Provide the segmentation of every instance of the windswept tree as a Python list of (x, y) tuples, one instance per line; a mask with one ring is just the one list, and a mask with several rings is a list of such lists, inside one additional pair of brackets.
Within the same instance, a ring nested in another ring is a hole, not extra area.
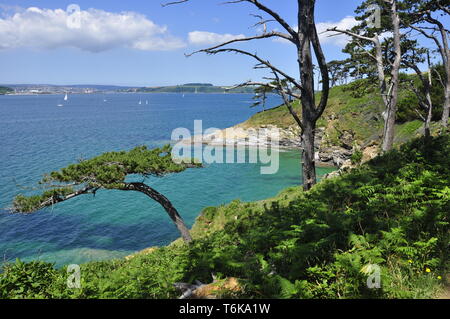
[(176, 226), (185, 242), (190, 242), (192, 239), (188, 229), (178, 212), (167, 198), (153, 188), (143, 182), (130, 182), (126, 181), (127, 176), (136, 174), (145, 178), (150, 177), (161, 177), (168, 174), (181, 172), (190, 167), (197, 167), (201, 165), (184, 163), (179, 165), (173, 161), (171, 155), (171, 149), (169, 145), (163, 147), (149, 150), (146, 146), (137, 147), (127, 152), (109, 152), (88, 160), (84, 160), (76, 164), (72, 164), (58, 171), (45, 175), (39, 183), (43, 190), (42, 194), (31, 196), (18, 195), (14, 200), (12, 211), (18, 213), (31, 213), (58, 203), (72, 199), (81, 195), (94, 194), (100, 189), (111, 190), (133, 191), (143, 193), (162, 206)]
[[(398, 0), (365, 0), (355, 11), (358, 15), (355, 19), (361, 22), (350, 30), (343, 30), (336, 27), (327, 30), (348, 35), (352, 37), (352, 46), (358, 49), (354, 51), (358, 56), (362, 53), (371, 58), (376, 67), (380, 92), (385, 108), (383, 115), (385, 121), (383, 134), (382, 149), (384, 152), (391, 150), (393, 146), (398, 97), (399, 81), (399, 73), (401, 65), (401, 46), (400, 19), (397, 6)], [(383, 41), (383, 35), (387, 32), (392, 33), (392, 38)], [(391, 49), (394, 53), (394, 57), (390, 60), (391, 55), (387, 54)], [(390, 73), (389, 78), (386, 72)]]
[[(191, 54), (202, 52), (213, 55), (221, 53), (237, 53), (256, 60), (255, 69), (266, 69), (270, 74), (260, 82), (249, 81), (236, 86), (264, 86), (268, 89), (276, 91), (282, 98), (291, 115), (300, 128), (303, 153), (303, 188), (308, 191), (316, 182), (315, 161), (315, 151), (314, 146), (316, 123), (323, 113), (327, 104), (329, 93), (329, 75), (327, 63), (320, 42), (315, 23), (315, 0), (297, 0), (297, 20), (295, 25), (290, 25), (278, 12), (257, 0), (235, 0), (226, 2), (232, 4), (248, 3), (260, 11), (253, 16), (259, 19), (255, 26), (260, 26), (262, 30), (260, 34), (253, 36), (234, 39), (208, 48), (197, 51)], [(281, 39), (294, 46), (297, 54), (298, 73), (294, 75), (289, 74), (260, 55), (238, 48), (229, 46), (233, 44), (243, 43), (270, 38), (276, 38)], [(315, 57), (319, 68), (322, 82), (321, 89), (320, 101), (316, 103), (313, 57)], [(297, 114), (292, 103), (296, 99), (301, 100), (301, 114)], [(188, 2), (191, 0), (181, 0), (166, 3), (164, 6)], [(277, 24), (277, 28), (270, 29), (268, 25), (273, 22)]]
[(441, 20), (440, 16), (445, 16), (449, 18), (450, 12), (448, 0), (403, 0), (402, 12), (402, 22), (405, 28), (411, 28), (426, 38), (432, 40), (436, 47), (441, 57), (445, 72), (445, 76), (442, 80), (442, 84), (444, 88), (444, 94), (445, 96), (441, 121), (442, 128), (448, 128), (448, 124), (450, 111), (450, 54), (449, 39), (450, 31)]

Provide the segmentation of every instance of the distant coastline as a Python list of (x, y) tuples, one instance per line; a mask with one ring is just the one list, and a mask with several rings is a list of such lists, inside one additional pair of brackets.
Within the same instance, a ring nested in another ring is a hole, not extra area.
[(190, 93), (250, 93), (254, 93), (254, 87), (239, 87), (239, 88), (228, 86), (214, 86), (213, 84), (205, 83), (189, 83), (187, 84), (171, 86), (160, 86), (150, 87), (134, 88), (126, 90), (127, 92), (146, 93), (183, 93), (181, 94)]
[(211, 93), (217, 94), (238, 93), (243, 93), (254, 94), (254, 87), (240, 87), (238, 88), (230, 86), (218, 86), (208, 83), (188, 83), (180, 85), (160, 86), (137, 87), (127, 86), (97, 85), (63, 85), (41, 84), (0, 84), (0, 94), (5, 95), (15, 95), (70, 94), (91, 94), (120, 93), (178, 93), (182, 94)]

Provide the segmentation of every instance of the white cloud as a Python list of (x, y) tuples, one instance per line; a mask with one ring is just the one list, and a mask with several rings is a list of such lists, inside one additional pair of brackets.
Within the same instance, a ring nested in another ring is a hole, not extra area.
[(317, 31), (322, 44), (333, 44), (340, 47), (344, 47), (351, 39), (350, 37), (342, 34), (336, 35), (330, 37), (330, 35), (337, 33), (329, 32), (324, 32), (328, 29), (335, 27), (339, 29), (348, 30), (355, 26), (359, 23), (353, 16), (348, 16), (337, 22), (322, 22), (316, 24)]
[(52, 49), (64, 47), (72, 47), (91, 52), (98, 52), (121, 47), (150, 51), (167, 50), (174, 50), (185, 46), (184, 41), (170, 35), (166, 27), (157, 25), (142, 14), (131, 12), (114, 13), (95, 9), (81, 10), (78, 14), (78, 27), (73, 27), (67, 19), (72, 15), (61, 9), (43, 9), (31, 7), (0, 18), (0, 49), (27, 47), (42, 49)]
[(194, 32), (189, 32), (188, 37), (189, 43), (193, 44), (194, 45), (210, 45), (217, 44), (229, 41), (234, 39), (243, 38), (246, 36), (242, 34), (237, 35), (227, 34), (221, 34), (203, 31), (192, 31)]

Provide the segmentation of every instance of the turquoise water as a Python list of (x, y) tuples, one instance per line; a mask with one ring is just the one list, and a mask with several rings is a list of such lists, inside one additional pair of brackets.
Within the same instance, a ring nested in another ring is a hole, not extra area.
[[(94, 156), (106, 151), (127, 149), (144, 144), (151, 147), (160, 146), (169, 142), (172, 130), (178, 127), (185, 127), (193, 131), (194, 120), (202, 119), (204, 129), (211, 127), (224, 128), (243, 121), (257, 111), (249, 107), (252, 103), (252, 96), (245, 94), (186, 94), (184, 98), (179, 94), (95, 94), (91, 95), (71, 95), (68, 102), (63, 102), (63, 96), (55, 95), (29, 96), (0, 96), (0, 208), (0, 259), (7, 260), (18, 258), (26, 260), (37, 259), (54, 262), (59, 265), (126, 256), (135, 251), (151, 246), (167, 244), (178, 237), (178, 232), (162, 208), (142, 194), (116, 191), (99, 191), (96, 196), (86, 195), (30, 215), (9, 214), (5, 208), (11, 205), (12, 199), (19, 193), (32, 194), (37, 183), (44, 173), (61, 168), (80, 159)], [(260, 164), (210, 164), (201, 169), (190, 169), (182, 173), (159, 178), (150, 178), (146, 182), (169, 198), (190, 227), (203, 208), (227, 203), (234, 199), (245, 201), (259, 200), (276, 195), (282, 188), (300, 184), (299, 152), (280, 152), (280, 170), (275, 175), (260, 175)], [(268, 107), (281, 103), (275, 95), (268, 100)], [(319, 174), (330, 172), (329, 168), (319, 168)]]

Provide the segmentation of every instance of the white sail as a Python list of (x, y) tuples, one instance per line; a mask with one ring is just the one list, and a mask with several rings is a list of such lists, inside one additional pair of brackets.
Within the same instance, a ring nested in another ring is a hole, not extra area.
[(68, 100), (68, 96), (66, 92), (64, 99), (64, 101), (67, 101)]

